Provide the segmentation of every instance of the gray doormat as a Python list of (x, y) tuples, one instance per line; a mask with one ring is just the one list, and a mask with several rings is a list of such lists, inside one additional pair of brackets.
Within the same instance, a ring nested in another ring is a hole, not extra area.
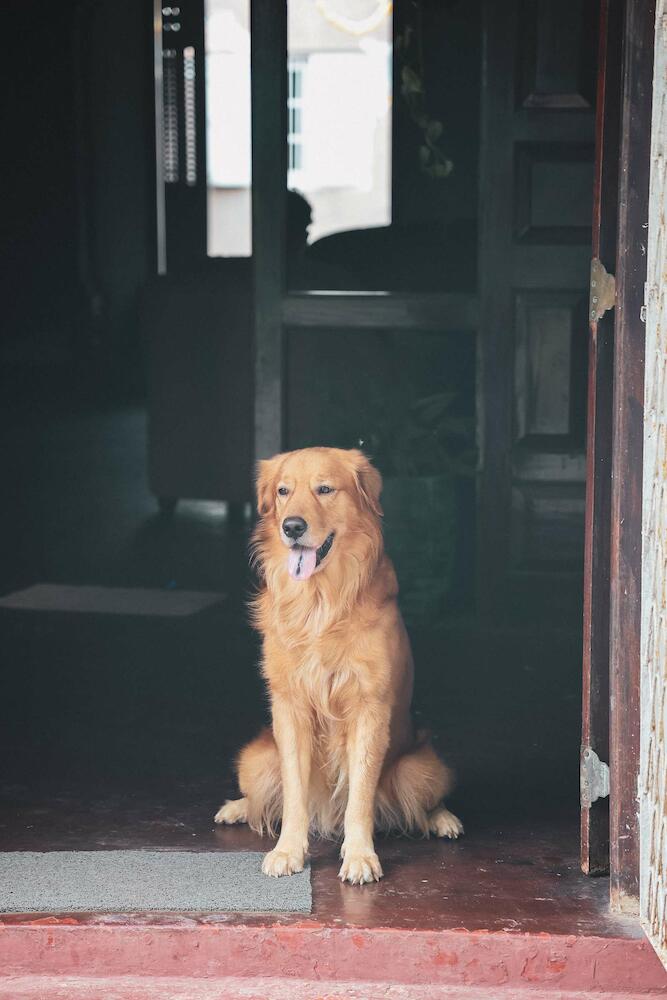
[(277, 880), (261, 873), (262, 854), (253, 852), (130, 851), (93, 851), (11, 852), (0, 853), (0, 913), (72, 912), (211, 911), (311, 912), (310, 870)]
[(91, 613), (168, 617), (192, 615), (224, 600), (225, 595), (219, 593), (178, 590), (135, 588), (121, 588), (97, 586), (78, 586), (55, 584), (36, 584), (28, 588), (0, 598), (0, 607), (22, 610)]

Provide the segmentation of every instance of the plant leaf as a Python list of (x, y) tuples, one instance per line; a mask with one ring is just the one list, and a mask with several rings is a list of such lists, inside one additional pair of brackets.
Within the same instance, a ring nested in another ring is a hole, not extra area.
[(428, 124), (426, 131), (427, 138), (435, 143), (440, 138), (443, 132), (443, 126), (441, 122), (436, 120), (431, 120)]
[(401, 77), (402, 85), (406, 93), (422, 93), (422, 83), (416, 72), (409, 66), (405, 66), (402, 68)]
[(444, 178), (450, 175), (454, 166), (450, 160), (444, 160), (444, 161), (433, 164), (432, 171), (433, 176), (437, 178)]

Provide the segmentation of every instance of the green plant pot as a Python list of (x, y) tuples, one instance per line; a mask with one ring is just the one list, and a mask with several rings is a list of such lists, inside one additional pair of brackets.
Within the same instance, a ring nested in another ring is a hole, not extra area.
[(457, 529), (456, 483), (450, 475), (385, 478), (381, 500), (384, 511), (384, 529), (385, 547), (395, 566), (399, 584), (399, 603), (407, 623), (425, 624), (443, 616), (453, 583)]

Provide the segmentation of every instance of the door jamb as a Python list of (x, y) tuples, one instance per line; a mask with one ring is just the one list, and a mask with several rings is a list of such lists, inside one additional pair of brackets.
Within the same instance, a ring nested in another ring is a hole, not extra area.
[(273, 0), (251, 0), (252, 180), (252, 247), (254, 323), (255, 383), (254, 401), (255, 459), (266, 458), (282, 450), (284, 443), (284, 339), (281, 308), (285, 282), (285, 251), (284, 238), (287, 204), (287, 3)]
[(610, 624), (610, 896), (612, 909), (638, 914), (639, 869), (638, 777), (639, 773), (642, 481), (644, 386), (644, 328), (642, 317), (646, 271), (646, 231), (648, 211), (655, 7), (655, 0), (627, 0), (623, 38), (623, 71), (619, 173), (619, 209), (616, 272), (617, 286), (614, 359), (612, 484), (611, 495)]

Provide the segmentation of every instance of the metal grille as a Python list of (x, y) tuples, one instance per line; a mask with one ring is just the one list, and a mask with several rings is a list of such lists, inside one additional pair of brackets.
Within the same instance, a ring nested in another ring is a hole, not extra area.
[(663, 962), (667, 965), (667, 687), (667, 260), (667, 196), (665, 172), (667, 113), (667, 0), (657, 1), (647, 263), (646, 304), (645, 308), (646, 340), (643, 515), (641, 737), (640, 798), (641, 863), (640, 905), (643, 925)]
[(179, 179), (179, 137), (178, 114), (178, 85), (177, 76), (176, 49), (165, 49), (163, 53), (163, 156), (164, 178), (165, 183), (177, 183)]
[(195, 48), (188, 45), (183, 51), (184, 108), (185, 158), (185, 180), (188, 185), (195, 186), (197, 179), (196, 121), (195, 72)]

